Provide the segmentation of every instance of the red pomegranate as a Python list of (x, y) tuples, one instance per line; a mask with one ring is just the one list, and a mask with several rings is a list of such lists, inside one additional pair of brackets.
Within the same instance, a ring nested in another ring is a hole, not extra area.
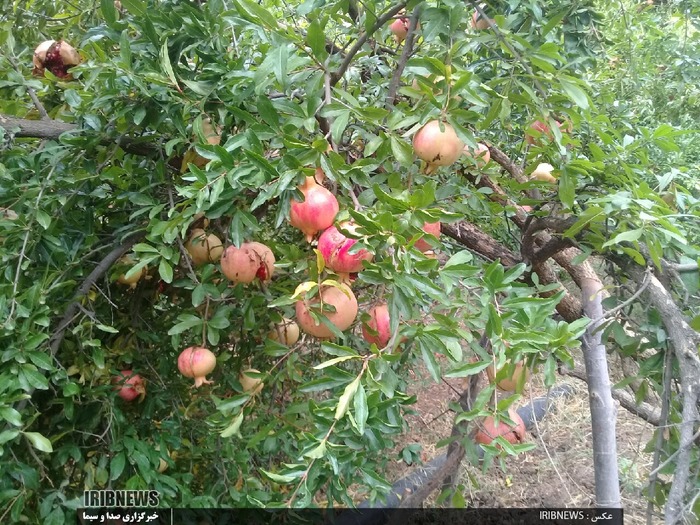
[(224, 252), (220, 260), (222, 272), (231, 282), (248, 284), (257, 278), (263, 281), (271, 280), (274, 270), (275, 258), (273, 252), (266, 245), (256, 242), (242, 243), (240, 249), (230, 245)]
[[(440, 237), (441, 227), (441, 222), (429, 223), (425, 222), (423, 227), (423, 231), (428, 234), (430, 234), (438, 238)], [(432, 246), (424, 239), (422, 238), (415, 243), (415, 247), (422, 252), (425, 253), (432, 250)]]
[(376, 344), (378, 348), (385, 348), (391, 338), (390, 323), (390, 317), (387, 303), (382, 303), (375, 306), (369, 311), (370, 319), (367, 323), (363, 323), (362, 328), (363, 337), (369, 344)]
[[(332, 331), (322, 322), (318, 322), (310, 315), (311, 310), (318, 316), (324, 315), (339, 331), (344, 331), (352, 325), (358, 313), (358, 305), (356, 297), (348, 285), (342, 283), (337, 286), (327, 285), (322, 286), (319, 294), (309, 299), (302, 298), (295, 304), (297, 321), (302, 331), (317, 338), (326, 339), (335, 337)], [(295, 295), (305, 289), (309, 289), (309, 283), (305, 283), (296, 288)], [(333, 311), (326, 310), (325, 305), (333, 306)]]
[(140, 396), (143, 398), (146, 393), (145, 383), (141, 376), (137, 374), (134, 374), (132, 370), (122, 370), (119, 375), (114, 377), (112, 381), (117, 391), (118, 396), (127, 402), (131, 402)]
[(305, 197), (303, 202), (292, 200), (290, 207), (290, 221), (291, 225), (301, 230), (305, 234), (307, 242), (311, 242), (315, 234), (319, 231), (324, 230), (332, 225), (339, 210), (339, 205), (335, 196), (328, 190), (317, 183), (314, 177), (306, 177), (304, 183), (298, 187)]
[[(438, 120), (433, 120), (424, 125), (415, 135), (413, 139), (413, 145), (416, 155), (427, 163), (426, 173), (431, 173), (437, 166), (448, 166), (453, 164), (460, 156), (463, 152), (465, 144), (459, 139), (453, 127), (446, 122), (442, 122)], [(444, 131), (440, 130), (441, 126), (444, 126)]]
[[(318, 248), (324, 258), (325, 264), (328, 268), (344, 277), (346, 281), (349, 274), (358, 272), (363, 270), (363, 261), (372, 261), (373, 255), (365, 249), (354, 251), (351, 248), (357, 243), (356, 239), (350, 238), (343, 234), (336, 226), (331, 226), (324, 231), (319, 238), (318, 243)], [(346, 222), (340, 225), (341, 229), (353, 234), (355, 234), (357, 227), (354, 223)]]
[(477, 443), (484, 444), (490, 444), (497, 437), (501, 436), (510, 443), (515, 444), (521, 443), (525, 440), (526, 430), (524, 422), (515, 409), (511, 408), (508, 413), (509, 418), (516, 424), (512, 427), (502, 420), (496, 425), (495, 420), (493, 416), (489, 416), (484, 419), (479, 429), (474, 438)]
[(216, 366), (216, 356), (209, 350), (205, 348), (192, 346), (187, 348), (181, 352), (178, 358), (178, 370), (186, 377), (195, 379), (195, 387), (199, 387), (205, 384), (210, 384), (213, 382), (206, 379), (206, 375), (210, 374)]
[(409, 18), (404, 17), (395, 20), (389, 27), (394, 36), (394, 38), (397, 43), (401, 43), (406, 37), (408, 32), (409, 26)]

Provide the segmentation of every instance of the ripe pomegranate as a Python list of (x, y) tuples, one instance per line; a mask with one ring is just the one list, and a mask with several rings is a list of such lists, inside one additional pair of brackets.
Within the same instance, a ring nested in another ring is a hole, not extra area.
[[(133, 275), (128, 278), (127, 279), (126, 275), (128, 271), (120, 275), (117, 280), (120, 284), (129, 285), (132, 289), (136, 287), (141, 278), (147, 274), (147, 268), (143, 267), (140, 272), (137, 272)], [(137, 263), (129, 256), (123, 256), (119, 261), (119, 265), (129, 266), (133, 266)]]
[(210, 384), (213, 382), (206, 379), (206, 375), (210, 374), (216, 366), (216, 356), (209, 350), (205, 348), (192, 346), (187, 348), (181, 352), (178, 358), (178, 368), (184, 377), (195, 378), (195, 387), (199, 387), (204, 384)]
[(260, 374), (260, 371), (256, 369), (251, 368), (241, 372), (239, 376), (239, 382), (240, 382), (244, 392), (248, 393), (253, 396), (259, 393), (263, 389), (264, 385), (263, 381), (258, 377), (254, 377), (249, 374)]
[(299, 339), (300, 333), (300, 329), (297, 323), (290, 319), (284, 318), (281, 322), (273, 324), (269, 333), (268, 334), (268, 338), (281, 343), (287, 346), (293, 346)]
[(266, 245), (256, 242), (243, 243), (239, 249), (234, 246), (229, 246), (224, 252), (220, 260), (222, 271), (227, 278), (233, 282), (238, 283), (251, 283), (256, 277), (262, 281), (270, 281), (274, 271), (275, 258), (272, 252)]
[[(424, 125), (415, 135), (413, 139), (413, 145), (416, 155), (427, 163), (426, 174), (431, 173), (437, 166), (448, 166), (454, 163), (462, 153), (465, 145), (458, 137), (453, 127), (446, 122), (442, 123), (437, 120), (433, 120)], [(441, 123), (444, 127), (444, 131), (440, 130)]]
[(315, 234), (319, 231), (324, 230), (332, 225), (339, 210), (339, 205), (335, 196), (323, 186), (319, 185), (313, 177), (306, 177), (304, 183), (298, 187), (305, 197), (303, 202), (292, 200), (290, 208), (290, 224), (299, 229), (305, 234), (307, 242), (311, 242)]
[[(326, 266), (335, 272), (340, 274), (346, 281), (350, 273), (356, 273), (363, 270), (363, 260), (371, 261), (374, 255), (365, 249), (351, 253), (352, 247), (357, 243), (356, 239), (349, 238), (343, 234), (336, 226), (330, 226), (320, 236), (318, 242), (318, 248), (324, 259)], [(357, 227), (354, 223), (346, 222), (340, 225), (341, 229), (349, 232), (355, 234)]]
[(380, 348), (386, 347), (391, 338), (390, 325), (390, 317), (387, 303), (382, 303), (373, 307), (369, 312), (371, 318), (367, 323), (363, 323), (362, 328), (362, 334), (364, 339), (371, 344), (375, 344)]
[(68, 71), (71, 67), (79, 65), (81, 61), (80, 55), (71, 45), (62, 40), (56, 41), (50, 39), (39, 44), (34, 52), (33, 59), (34, 68), (33, 74), (39, 76), (43, 76), (45, 69), (49, 69), (49, 71), (57, 77), (68, 80), (73, 79)]
[(479, 167), (482, 167), (489, 163), (491, 157), (489, 148), (485, 145), (479, 142), (474, 150), (467, 145), (465, 145), (463, 151), (463, 155), (472, 159), (475, 164)]
[(217, 263), (223, 254), (223, 245), (220, 239), (214, 234), (207, 234), (203, 229), (197, 228), (192, 231), (188, 240), (185, 244), (186, 249), (192, 259), (193, 263), (196, 267), (208, 263)]
[(401, 17), (403, 18), (396, 19), (389, 27), (394, 36), (395, 41), (399, 44), (406, 38), (408, 31), (410, 23), (409, 19), (406, 17)]
[[(518, 390), (518, 385), (520, 384), (524, 385), (528, 380), (530, 376), (530, 370), (524, 367), (523, 362), (518, 362), (515, 367), (511, 375), (500, 380), (496, 385), (500, 390), (511, 392)], [(489, 382), (494, 383), (496, 376), (500, 373), (503, 368), (497, 370), (496, 372), (495, 366), (491, 365), (486, 370)]]
[[(490, 26), (489, 22), (493, 24), (495, 22), (491, 19), (483, 18), (476, 9), (475, 9), (471, 19), (471, 25), (473, 29), (480, 30), (484, 30), (489, 29)], [(481, 4), (480, 7), (483, 11), (486, 7), (486, 4)]]
[(552, 175), (554, 168), (551, 164), (545, 163), (540, 163), (532, 173), (531, 172), (530, 178), (533, 179), (554, 184), (557, 182), (557, 178)]
[(141, 395), (142, 400), (146, 393), (145, 383), (141, 376), (137, 374), (134, 374), (132, 370), (122, 370), (118, 376), (113, 377), (112, 382), (115, 386), (114, 388), (117, 392), (118, 396), (127, 402), (131, 402)]
[[(425, 233), (430, 234), (438, 238), (440, 237), (441, 227), (441, 222), (429, 223), (425, 222), (422, 229)], [(424, 253), (432, 251), (432, 247), (425, 239), (421, 238), (416, 242), (414, 246), (419, 250)]]
[[(356, 318), (358, 311), (357, 299), (348, 285), (342, 283), (337, 286), (328, 285), (322, 286), (319, 294), (308, 300), (304, 298), (298, 300), (295, 306), (297, 321), (302, 331), (318, 338), (333, 338), (335, 334), (322, 322), (317, 323), (311, 315), (310, 310), (320, 316), (325, 316), (338, 330), (343, 331), (350, 327)], [(309, 283), (305, 283), (296, 288), (295, 294), (299, 293), (309, 287)], [(333, 306), (334, 311), (327, 311), (325, 305)]]
[(479, 429), (474, 438), (477, 443), (484, 444), (490, 444), (497, 437), (501, 436), (510, 443), (515, 444), (521, 443), (525, 440), (526, 428), (522, 419), (514, 408), (510, 408), (508, 414), (509, 418), (515, 423), (515, 426), (510, 426), (502, 419), (497, 426), (493, 416), (489, 416), (484, 419)]

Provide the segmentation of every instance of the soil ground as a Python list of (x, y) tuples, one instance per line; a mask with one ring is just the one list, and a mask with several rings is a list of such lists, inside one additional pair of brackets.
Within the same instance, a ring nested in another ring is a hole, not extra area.
[[(506, 458), (506, 472), (501, 470), (497, 462), (485, 473), (478, 467), (464, 464), (462, 470), (462, 484), (466, 487), (464, 497), (470, 507), (547, 507), (554, 508), (595, 506), (591, 425), (586, 384), (579, 380), (568, 376), (560, 378), (560, 382), (570, 384), (574, 389), (574, 395), (554, 401), (554, 407), (528, 436), (528, 440), (536, 444), (536, 449), (517, 457)], [(400, 458), (400, 450), (411, 444), (420, 444), (422, 461), (426, 462), (446, 450), (436, 448), (436, 444), (450, 434), (455, 413), (447, 411), (448, 402), (457, 400), (463, 384), (459, 379), (434, 383), (425, 370), (415, 369), (412, 373), (415, 379), (412, 393), (417, 395), (419, 401), (414, 407), (417, 414), (406, 417), (411, 430), (398, 441), (393, 457)], [(642, 493), (651, 462), (651, 455), (643, 451), (652, 436), (653, 427), (620, 407), (617, 412), (618, 460), (626, 524), (646, 524), (646, 502)], [(540, 376), (536, 375), (531, 380), (518, 406), (527, 404), (530, 399), (545, 396), (547, 391)], [(392, 481), (407, 475), (414, 468), (397, 459), (390, 469), (389, 476)], [(436, 506), (436, 493), (426, 502), (426, 506)], [(662, 517), (656, 513), (653, 523), (662, 523)]]

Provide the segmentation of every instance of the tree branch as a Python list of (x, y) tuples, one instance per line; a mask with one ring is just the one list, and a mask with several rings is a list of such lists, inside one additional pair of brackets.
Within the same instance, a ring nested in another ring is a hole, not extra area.
[(331, 74), (331, 86), (334, 86), (343, 76), (359, 51), (366, 42), (368, 38), (383, 26), (403, 9), (407, 6), (407, 1), (402, 1), (377, 18), (375, 24), (371, 27), (369, 31), (365, 32), (361, 35), (353, 46), (348, 52), (338, 70)]
[(505, 267), (513, 266), (521, 262), (520, 258), (515, 254), (500, 244), (487, 234), (474, 225), (465, 221), (454, 224), (443, 224), (440, 231), (481, 256), (489, 260), (500, 260)]
[[(63, 133), (72, 132), (83, 133), (85, 130), (77, 125), (50, 119), (46, 120), (34, 120), (19, 118), (7, 115), (0, 114), (0, 127), (5, 128), (8, 132), (16, 137), (25, 138), (36, 138), (43, 139), (58, 140)], [(116, 142), (123, 150), (129, 153), (146, 156), (157, 152), (158, 148), (146, 141), (150, 139), (146, 137), (139, 139), (129, 137), (121, 136), (117, 138), (103, 138), (102, 144), (112, 144)]]
[(418, 6), (414, 11), (410, 19), (408, 31), (406, 36), (403, 50), (396, 68), (391, 79), (386, 104), (387, 109), (391, 110), (395, 102), (396, 96), (399, 86), (401, 77), (413, 50), (415, 35), (422, 6)]

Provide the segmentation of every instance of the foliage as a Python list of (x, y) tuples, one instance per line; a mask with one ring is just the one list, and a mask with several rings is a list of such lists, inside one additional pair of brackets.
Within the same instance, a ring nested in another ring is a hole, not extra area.
[[(525, 262), (511, 267), (485, 260), (446, 237), (428, 240), (446, 256), (446, 263), (426, 256), (414, 247), (424, 222), (473, 223), (506, 247), (521, 251), (509, 224), (517, 205), (535, 206), (534, 217), (575, 215), (578, 219), (563, 237), (575, 238), (586, 254), (619, 254), (641, 262), (698, 260), (697, 139), (685, 134), (697, 121), (697, 12), (681, 17), (676, 3), (634, 11), (604, 31), (615, 10), (575, 1), (489, 2), (499, 33), (471, 29), (472, 8), (457, 0), (409, 2), (408, 11), (420, 9), (419, 41), (404, 70), (395, 106), (385, 103), (402, 53), (385, 24), (374, 30), (377, 19), (398, 3), (367, 2), (353, 20), (352, 0), (320, 2), (135, 0), (58, 2), (14, 2), (1, 19), (0, 114), (38, 120), (34, 91), (52, 119), (77, 124), (79, 129), (48, 140), (18, 137), (15, 129), (0, 127), (0, 206), (17, 214), (0, 217), (4, 271), (0, 280), (0, 424), (0, 500), (12, 522), (65, 523), (87, 488), (156, 489), (163, 504), (183, 507), (353, 504), (350, 487), (361, 485), (367, 497), (380, 497), (391, 485), (383, 474), (411, 403), (409, 368), (422, 361), (434, 378), (472, 376), (488, 365), (526, 359), (554, 384), (557, 361), (569, 362), (587, 322), (560, 322), (551, 317), (564, 293), (557, 284), (541, 283)], [(293, 317), (297, 284), (335, 278), (287, 219), (297, 185), (319, 165), (328, 177), (342, 206), (337, 221), (351, 218), (361, 226), (361, 243), (376, 255), (352, 285), (364, 312), (381, 299), (389, 302), (395, 348), (379, 349), (360, 338), (359, 323), (332, 343), (307, 337), (291, 349), (266, 337), (271, 323)], [(468, 145), (487, 140), (532, 171), (540, 161), (555, 165), (559, 187), (511, 178), (493, 161), (480, 171), (466, 158), (429, 176), (414, 159), (409, 139), (423, 122), (444, 115)], [(213, 263), (193, 269), (182, 246), (192, 226), (202, 226), (201, 213), (211, 221), (208, 227), (229, 245), (254, 240), (270, 245), (278, 261), (270, 284), (230, 285)], [(657, 315), (637, 309), (636, 327), (649, 341), (634, 345), (609, 328), (624, 352), (639, 359), (647, 390), (661, 391), (664, 337)], [(74, 44), (84, 59), (69, 81), (31, 76), (33, 49), (40, 40), (63, 38)], [(208, 346), (218, 356), (213, 385), (195, 389), (177, 370), (178, 352), (193, 344)], [(128, 404), (117, 398), (111, 378), (122, 369), (133, 369), (148, 380), (143, 401)], [(79, 287), (111, 251), (126, 242), (132, 262), (118, 261), (80, 297), (74, 316), (63, 318)], [(572, 134), (557, 130), (525, 150), (522, 138), (531, 121), (571, 122)], [(244, 393), (237, 375), (248, 366), (261, 370), (265, 388), (257, 397)], [(495, 180), (512, 203), (505, 206), (483, 187), (465, 182), (468, 172)], [(460, 419), (475, 419), (492, 411), (493, 386)], [(686, 314), (698, 319), (698, 286), (687, 287)], [(144, 267), (148, 273), (133, 289), (117, 283), (119, 275), (135, 275)], [(658, 78), (657, 62), (671, 53), (674, 59)], [(206, 141), (211, 126), (222, 131), (219, 145)], [(492, 343), (493, 356), (477, 343), (482, 331)], [(349, 50), (368, 32), (372, 33), (355, 56)], [(336, 84), (333, 77), (348, 57), (348, 70)], [(664, 452), (670, 456), (677, 445), (672, 431)], [(619, 55), (637, 59), (613, 66), (607, 63)], [(664, 34), (653, 26), (661, 18), (668, 20)], [(517, 395), (497, 405), (504, 412)], [(671, 91), (673, 104), (659, 104)], [(664, 486), (655, 503), (664, 504)]]

